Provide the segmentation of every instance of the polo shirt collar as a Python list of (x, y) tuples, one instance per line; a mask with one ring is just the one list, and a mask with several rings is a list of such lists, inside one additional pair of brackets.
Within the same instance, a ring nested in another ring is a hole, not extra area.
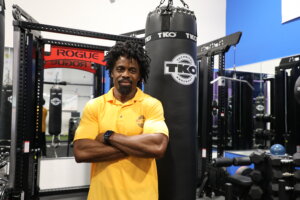
[[(128, 101), (124, 103), (125, 104), (132, 104), (138, 101), (142, 101), (144, 96), (143, 93), (143, 91), (137, 87), (137, 91), (134, 97)], [(114, 96), (113, 93), (113, 89), (114, 91), (115, 87), (112, 87), (106, 95), (105, 94), (106, 101), (111, 103), (118, 104), (123, 104), (122, 102), (118, 101)]]

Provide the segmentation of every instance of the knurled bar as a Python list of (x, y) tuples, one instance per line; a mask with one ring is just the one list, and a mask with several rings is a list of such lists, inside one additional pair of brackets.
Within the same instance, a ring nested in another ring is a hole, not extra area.
[(90, 44), (78, 43), (67, 41), (56, 40), (48, 39), (42, 39), (42, 43), (44, 44), (48, 44), (60, 46), (64, 46), (80, 48), (96, 50), (108, 51), (109, 49), (110, 51), (110, 47), (104, 46), (92, 45)]
[(142, 44), (144, 44), (144, 39), (139, 38), (135, 38), (127, 36), (114, 35), (110, 34), (95, 32), (77, 29), (63, 27), (50, 25), (36, 23), (21, 21), (17, 21), (18, 24), (20, 28), (24, 28), (28, 29), (35, 30), (50, 32), (66, 34), (80, 36), (95, 38), (119, 41), (133, 40), (138, 42)]

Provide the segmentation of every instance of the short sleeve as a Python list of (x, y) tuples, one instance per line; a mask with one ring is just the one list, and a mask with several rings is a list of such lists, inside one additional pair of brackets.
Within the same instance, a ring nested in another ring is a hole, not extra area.
[(82, 117), (80, 121), (80, 123), (77, 129), (75, 134), (74, 141), (80, 139), (95, 139), (98, 134), (99, 130), (98, 119), (98, 109), (95, 101), (91, 100), (86, 105), (83, 111)]
[(154, 104), (155, 105), (151, 106), (147, 112), (147, 114), (144, 125), (143, 133), (147, 134), (148, 133), (162, 133), (168, 136), (169, 134), (168, 128), (165, 122), (164, 115), (163, 107), (160, 101), (157, 100)]

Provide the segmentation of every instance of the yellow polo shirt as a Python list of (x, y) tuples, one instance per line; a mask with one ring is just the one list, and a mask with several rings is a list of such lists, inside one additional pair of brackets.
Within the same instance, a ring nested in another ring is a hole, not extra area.
[(46, 132), (46, 119), (48, 111), (47, 109), (43, 107), (42, 116), (42, 132)]
[[(133, 99), (123, 104), (113, 97), (113, 87), (108, 93), (97, 98), (90, 100), (85, 106), (79, 127), (77, 128), (74, 140), (83, 139), (95, 139), (98, 133), (103, 133), (109, 130), (126, 135), (134, 135), (152, 133), (162, 133), (168, 135), (168, 129), (165, 123), (162, 105), (160, 101), (144, 93), (139, 88)], [(129, 156), (127, 158), (111, 161), (92, 163), (91, 174), (91, 180), (88, 200), (158, 200), (158, 194), (157, 172), (155, 159), (151, 158), (141, 158)]]

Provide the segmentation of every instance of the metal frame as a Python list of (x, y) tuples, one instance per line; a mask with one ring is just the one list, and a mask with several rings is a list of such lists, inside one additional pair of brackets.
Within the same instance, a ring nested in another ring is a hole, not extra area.
[[(0, 33), (0, 66), (0, 91), (2, 91), (2, 86), (3, 78), (4, 58), (5, 34), (5, 4), (4, 0), (0, 0)], [(0, 99), (0, 106), (1, 104), (1, 97)]]
[(24, 29), (33, 30), (44, 31), (46, 32), (59, 33), (71, 35), (87, 37), (100, 39), (104, 39), (116, 41), (120, 41), (133, 40), (142, 44), (144, 44), (144, 39), (130, 37), (128, 36), (115, 35), (103, 33), (89, 31), (77, 29), (63, 27), (37, 23), (22, 21), (16, 21), (18, 22), (14, 22), (14, 25)]
[(299, 125), (300, 106), (295, 100), (293, 91), (295, 83), (297, 79), (300, 75), (300, 55), (287, 57), (282, 59), (279, 65), (275, 69), (275, 88), (274, 97), (275, 125), (275, 139), (274, 143), (279, 143), (285, 145), (287, 153), (292, 154), (296, 152), (296, 147), (300, 145), (300, 123)]
[(49, 39), (41, 39), (42, 43), (44, 44), (48, 44), (60, 46), (64, 46), (78, 48), (90, 49), (97, 50), (107, 51), (110, 50), (110, 47), (104, 46), (95, 45), (80, 43), (73, 42), (69, 41), (65, 41)]
[[(134, 40), (144, 45), (144, 39), (134, 38), (127, 36), (114, 35), (75, 29), (49, 25), (39, 23), (17, 5), (14, 5), (13, 15), (15, 19), (14, 24), (14, 52), (13, 75), (13, 92), (12, 115), (11, 141), (10, 162), (10, 170), (8, 186), (8, 192), (11, 199), (23, 199), (28, 200), (35, 199), (38, 195), (39, 191), (37, 187), (38, 159), (38, 152), (35, 143), (35, 139), (36, 135), (40, 129), (41, 113), (41, 102), (43, 91), (43, 63), (42, 52), (44, 44), (51, 44), (101, 50), (107, 50), (111, 47), (100, 46), (47, 39), (43, 39), (40, 34), (41, 31), (66, 34), (87, 37), (117, 41)], [(102, 78), (103, 73), (100, 73)]]

